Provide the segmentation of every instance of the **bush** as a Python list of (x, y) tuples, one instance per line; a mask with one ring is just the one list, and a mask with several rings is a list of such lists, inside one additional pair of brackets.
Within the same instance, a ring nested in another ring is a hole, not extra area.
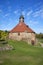
[(8, 38), (8, 36), (9, 32), (5, 31), (1, 31), (0, 29), (0, 40), (7, 40)]
[(36, 38), (43, 39), (43, 34), (41, 32), (40, 34), (36, 34)]

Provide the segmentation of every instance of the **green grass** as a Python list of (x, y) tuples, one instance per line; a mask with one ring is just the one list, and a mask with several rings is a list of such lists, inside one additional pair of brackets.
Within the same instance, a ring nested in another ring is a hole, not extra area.
[(41, 46), (42, 43), (43, 45), (43, 38), (41, 39), (42, 38), (37, 38), (37, 42), (38, 40), (37, 45), (38, 46), (42, 47)]
[(26, 42), (20, 41), (9, 40), (8, 43), (9, 44), (13, 46), (15, 50), (5, 51), (0, 51), (0, 65), (43, 65), (43, 48), (39, 47), (31, 46), (33, 45), (28, 45)]

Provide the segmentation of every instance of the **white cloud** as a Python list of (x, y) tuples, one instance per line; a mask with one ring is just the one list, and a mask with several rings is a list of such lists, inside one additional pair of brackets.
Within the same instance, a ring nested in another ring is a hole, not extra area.
[(41, 12), (37, 11), (33, 13), (33, 17), (35, 17), (39, 16), (39, 13)]
[(43, 17), (43, 8), (39, 10), (34, 12), (33, 15), (33, 17), (39, 17), (37, 16)]
[(21, 14), (25, 16), (30, 16), (28, 15), (32, 14), (33, 11), (32, 10), (28, 11), (28, 9), (26, 10), (21, 11), (20, 9), (17, 10), (16, 11), (15, 9), (14, 14)]
[(22, 11), (22, 13), (25, 17), (26, 12), (27, 11)]
[(42, 2), (38, 2), (40, 3), (36, 3), (34, 6), (36, 7), (42, 5)]
[(30, 16), (28, 15), (32, 14), (33, 11), (31, 10), (27, 12), (27, 16)]
[(34, 21), (30, 20), (30, 24), (33, 25), (39, 24), (38, 23), (38, 21)]
[(43, 10), (42, 8), (40, 15), (43, 19)]
[(16, 10), (15, 9), (14, 14), (17, 14), (18, 12), (18, 10)]
[(9, 16), (9, 13), (8, 13), (3, 16), (5, 17)]

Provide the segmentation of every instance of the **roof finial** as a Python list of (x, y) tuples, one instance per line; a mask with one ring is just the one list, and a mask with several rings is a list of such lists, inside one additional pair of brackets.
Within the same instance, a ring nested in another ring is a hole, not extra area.
[(20, 19), (19, 22), (24, 22), (24, 18), (22, 14), (19, 19)]

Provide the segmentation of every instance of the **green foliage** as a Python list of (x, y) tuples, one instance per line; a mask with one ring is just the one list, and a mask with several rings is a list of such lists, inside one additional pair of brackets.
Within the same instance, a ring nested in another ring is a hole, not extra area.
[(43, 39), (43, 34), (41, 32), (40, 34), (36, 34), (36, 38)]
[(41, 43), (43, 43), (43, 39), (39, 39), (37, 40)]
[(0, 33), (0, 40), (1, 38), (1, 31)]
[(2, 36), (1, 32), (2, 34), (2, 31), (0, 30), (0, 40)]
[(8, 37), (8, 32), (6, 31), (1, 31), (0, 29), (0, 40), (4, 40), (2, 39), (6, 40)]

